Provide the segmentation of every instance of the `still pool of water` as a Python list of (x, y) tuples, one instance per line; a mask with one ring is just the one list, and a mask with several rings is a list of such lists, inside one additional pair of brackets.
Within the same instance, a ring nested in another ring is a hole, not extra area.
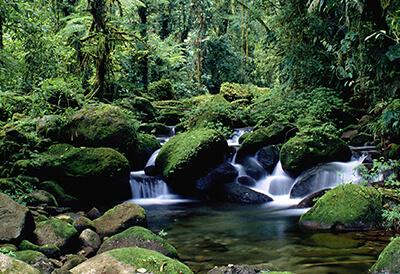
[(339, 274), (351, 274), (366, 273), (390, 238), (381, 232), (331, 234), (329, 233), (312, 233), (308, 231), (303, 231), (296, 225), (300, 216), (305, 210), (272, 208), (265, 205), (254, 206), (250, 205), (216, 204), (194, 202), (185, 203), (154, 205), (144, 205), (148, 213), (149, 227), (154, 231), (158, 232), (162, 230), (168, 234), (164, 237), (177, 248), (181, 260), (192, 268), (195, 273), (205, 273), (215, 266), (234, 264), (260, 264), (269, 263), (281, 270), (292, 271), (299, 274), (326, 273)]

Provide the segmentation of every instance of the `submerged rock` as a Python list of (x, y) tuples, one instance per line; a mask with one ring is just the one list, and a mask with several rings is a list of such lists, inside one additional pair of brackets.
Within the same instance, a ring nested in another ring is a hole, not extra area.
[(298, 134), (283, 145), (280, 156), (283, 169), (289, 174), (294, 177), (297, 177), (302, 172), (320, 163), (339, 161), (345, 162), (350, 160), (351, 156), (351, 151), (347, 145), (340, 139), (332, 135), (315, 130), (311, 132), (301, 133)]
[(256, 159), (257, 161), (267, 172), (272, 173), (272, 172), (279, 161), (279, 155), (280, 153), (279, 148), (275, 145), (269, 145), (257, 151), (256, 155)]
[(136, 225), (141, 226), (145, 226), (147, 223), (145, 210), (140, 206), (130, 202), (125, 202), (114, 207), (106, 212), (102, 216), (98, 218), (93, 221), (97, 232), (101, 237), (110, 236), (120, 232), (132, 226)]
[(209, 129), (199, 129), (179, 134), (170, 139), (161, 149), (156, 159), (156, 166), (161, 172), (171, 186), (179, 192), (194, 192), (196, 180), (205, 175), (210, 169), (214, 168), (223, 162), (226, 153), (228, 149), (227, 143), (222, 135), (217, 131)]
[(5, 255), (1, 253), (0, 254), (0, 273), (11, 274), (15, 273), (34, 274), (40, 274), (40, 271), (37, 269), (24, 262), (11, 257)]
[(218, 267), (215, 267), (206, 273), (211, 274), (259, 274), (257, 273), (264, 274), (290, 274), (292, 273), (286, 272), (278, 272), (273, 270), (277, 269), (275, 267), (268, 264), (254, 265), (235, 265), (231, 265)]
[(135, 226), (128, 229), (111, 237), (106, 239), (101, 246), (98, 252), (98, 254), (114, 249), (125, 247), (140, 247), (159, 252), (169, 257), (173, 257), (174, 258), (178, 257), (176, 249), (162, 238), (158, 236), (146, 228), (140, 227)]
[(376, 263), (371, 267), (370, 272), (374, 274), (398, 274), (400, 270), (400, 237), (395, 237), (389, 244), (382, 252), (379, 256), (379, 257)]
[(15, 202), (11, 198), (4, 194), (0, 193), (0, 242), (7, 242), (18, 241), (31, 235), (35, 227), (33, 217), (29, 209)]
[(372, 187), (366, 187), (352, 184), (340, 185), (334, 189), (329, 191), (319, 199), (310, 211), (301, 216), (300, 221), (300, 225), (309, 229), (322, 229), (347, 230), (364, 230), (373, 228), (379, 226), (381, 218), (382, 202), (382, 197), (379, 191)]
[(136, 247), (124, 248), (114, 249), (95, 256), (70, 270), (73, 274), (90, 273), (94, 274), (111, 273), (149, 273), (160, 274), (169, 273), (192, 274), (193, 272), (185, 265), (178, 261), (165, 256), (160, 253), (153, 251)]

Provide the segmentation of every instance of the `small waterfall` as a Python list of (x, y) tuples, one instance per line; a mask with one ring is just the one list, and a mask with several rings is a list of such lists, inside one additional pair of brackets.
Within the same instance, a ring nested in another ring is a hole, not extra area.
[(133, 199), (157, 198), (170, 194), (169, 189), (167, 185), (161, 178), (153, 176), (148, 176), (142, 171), (137, 172), (132, 172), (130, 180), (132, 195)]
[(160, 151), (160, 149), (159, 149), (155, 151), (151, 156), (147, 162), (145, 166), (145, 167), (154, 166), (155, 166), (155, 161)]
[(227, 141), (228, 145), (232, 147), (236, 147), (240, 146), (239, 141), (240, 137), (244, 134), (252, 131), (252, 128), (248, 127), (246, 128), (241, 128), (235, 129), (234, 133), (231, 136)]

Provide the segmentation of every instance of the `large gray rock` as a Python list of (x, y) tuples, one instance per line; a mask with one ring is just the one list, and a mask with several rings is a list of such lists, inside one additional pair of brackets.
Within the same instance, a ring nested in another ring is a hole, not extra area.
[(30, 235), (35, 228), (34, 221), (32, 215), (28, 209), (12, 200), (11, 198), (4, 194), (0, 193), (0, 242), (4, 242), (17, 241)]
[(71, 248), (77, 238), (78, 234), (77, 230), (70, 224), (56, 218), (51, 218), (47, 220), (38, 223), (36, 228), (34, 232), (37, 244), (42, 245), (51, 244), (55, 245), (62, 250), (67, 250)]
[(40, 271), (34, 268), (28, 264), (16, 259), (12, 258), (1, 253), (0, 254), (0, 273), (9, 274), (23, 273), (24, 274), (40, 274)]
[(94, 220), (94, 225), (98, 234), (102, 237), (109, 236), (121, 232), (126, 229), (132, 226), (136, 225), (143, 226), (147, 224), (146, 214), (143, 208), (133, 203), (125, 202), (114, 207), (106, 212), (100, 217)]
[(235, 183), (224, 184), (225, 201), (226, 200), (230, 202), (248, 204), (260, 204), (269, 202), (273, 200), (272, 198), (264, 194), (255, 191), (245, 186), (235, 182)]

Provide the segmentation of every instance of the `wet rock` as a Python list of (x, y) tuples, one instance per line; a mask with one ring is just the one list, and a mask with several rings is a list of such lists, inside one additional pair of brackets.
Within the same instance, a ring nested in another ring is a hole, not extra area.
[(230, 183), (224, 185), (224, 197), (227, 201), (231, 202), (249, 204), (260, 204), (272, 201), (273, 199), (270, 197), (264, 194), (255, 191), (247, 187), (237, 183)]
[(323, 196), (326, 192), (330, 190), (331, 189), (324, 189), (317, 192), (311, 194), (304, 198), (297, 206), (297, 208), (308, 208), (313, 207), (318, 199)]
[(133, 203), (129, 202), (125, 202), (114, 207), (106, 212), (100, 217), (94, 220), (94, 224), (97, 232), (101, 237), (110, 236), (117, 233), (121, 232), (129, 227), (136, 225), (141, 226), (145, 226), (147, 223), (145, 210), (141, 207)]
[(255, 179), (249, 176), (248, 176), (244, 175), (246, 176), (241, 176), (237, 178), (237, 182), (243, 185), (250, 187), (254, 187), (256, 184), (257, 183)]
[(6, 273), (6, 274), (10, 273), (10, 274), (14, 273), (35, 274), (40, 274), (40, 271), (37, 269), (22, 261), (12, 258), (1, 253), (0, 254), (0, 273)]
[(75, 274), (92, 273), (94, 274), (109, 273), (137, 273), (139, 269), (144, 273), (171, 273), (192, 274), (193, 272), (185, 265), (178, 261), (165, 256), (157, 252), (136, 247), (124, 248), (114, 249), (100, 254), (86, 261), (69, 271)]
[(56, 218), (50, 218), (49, 220), (37, 223), (37, 226), (34, 232), (35, 237), (37, 244), (42, 245), (51, 244), (55, 245), (63, 251), (73, 248), (74, 243), (77, 238), (78, 234), (77, 230), (70, 224)]
[(389, 244), (382, 252), (379, 256), (379, 257), (376, 263), (371, 267), (370, 272), (374, 274), (395, 274), (399, 273), (400, 267), (400, 237), (395, 237)]
[(238, 175), (238, 171), (236, 169), (232, 164), (228, 163), (223, 163), (215, 169), (213, 170), (204, 177), (200, 178), (196, 183), (196, 187), (199, 191), (203, 192), (205, 191), (209, 191), (216, 188), (217, 187), (227, 183), (234, 182), (234, 181)]
[(256, 159), (257, 158), (251, 157), (244, 157), (246, 158), (237, 159), (237, 161), (236, 162), (242, 165), (242, 167), (246, 173), (246, 174), (250, 176), (256, 180), (260, 180), (262, 178), (266, 175), (266, 171), (265, 170)]
[(275, 145), (271, 145), (260, 149), (256, 154), (256, 159), (257, 161), (267, 172), (272, 173), (272, 172), (279, 161), (279, 152), (280, 154), (279, 148)]
[(72, 225), (73, 225), (78, 232), (82, 232), (84, 230), (89, 228), (90, 229), (95, 229), (93, 221), (83, 216), (77, 216), (73, 221)]
[(306, 228), (319, 230), (324, 229), (331, 229), (340, 231), (357, 230), (366, 230), (379, 227), (381, 223), (382, 205), (382, 197), (379, 191), (372, 187), (366, 187), (358, 185), (346, 184), (337, 187), (329, 191), (319, 199), (313, 207), (308, 212), (301, 216), (300, 221), (300, 225)]
[(141, 227), (132, 227), (128, 229), (105, 240), (99, 249), (98, 254), (114, 249), (125, 247), (140, 247), (159, 252), (169, 257), (177, 258), (178, 257), (176, 249), (162, 238), (158, 236), (149, 230), (145, 228)]
[(310, 244), (322, 247), (325, 247), (333, 249), (344, 249), (355, 248), (360, 247), (363, 243), (360, 241), (352, 239), (342, 235), (336, 235), (329, 233), (318, 233), (313, 235), (308, 239), (307, 244)]
[(0, 242), (8, 242), (17, 241), (23, 238), (30, 236), (35, 227), (33, 217), (30, 211), (25, 207), (15, 202), (11, 198), (4, 194), (0, 193)]

